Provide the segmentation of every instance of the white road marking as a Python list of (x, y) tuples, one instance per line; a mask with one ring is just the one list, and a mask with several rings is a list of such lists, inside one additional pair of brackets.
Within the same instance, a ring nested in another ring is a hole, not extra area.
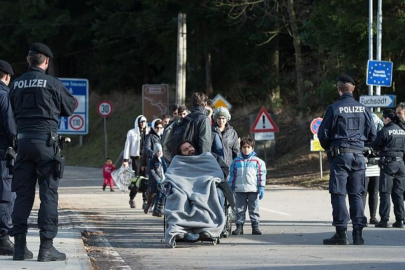
[(286, 213), (278, 211), (265, 208), (261, 207), (260, 206), (260, 210), (263, 210), (274, 213), (286, 216), (290, 216), (291, 214)]

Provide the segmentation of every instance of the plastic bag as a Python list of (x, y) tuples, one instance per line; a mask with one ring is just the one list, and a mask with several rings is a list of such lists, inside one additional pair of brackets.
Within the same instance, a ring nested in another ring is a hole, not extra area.
[(127, 191), (129, 184), (130, 186), (131, 180), (134, 176), (134, 172), (130, 169), (129, 165), (128, 167), (121, 166), (119, 169), (112, 172), (111, 175), (116, 185), (122, 191)]

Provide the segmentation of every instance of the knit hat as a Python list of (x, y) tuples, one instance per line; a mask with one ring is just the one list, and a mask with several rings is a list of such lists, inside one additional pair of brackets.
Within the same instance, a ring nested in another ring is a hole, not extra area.
[(160, 143), (157, 143), (154, 145), (153, 152), (156, 153), (159, 151), (162, 151), (162, 145)]
[(227, 108), (221, 106), (217, 108), (214, 113), (214, 121), (217, 121), (217, 118), (220, 116), (224, 116), (228, 122), (229, 121), (231, 120), (231, 116)]

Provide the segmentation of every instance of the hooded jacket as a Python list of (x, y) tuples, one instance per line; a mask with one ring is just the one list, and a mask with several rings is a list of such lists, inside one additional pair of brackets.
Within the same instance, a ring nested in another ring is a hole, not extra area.
[(242, 153), (233, 161), (231, 165), (230, 172), (229, 184), (232, 189), (236, 192), (258, 192), (258, 187), (264, 187), (266, 183), (266, 172), (267, 174), (266, 166), (264, 161), (257, 157), (257, 155), (254, 151), (245, 158), (244, 158)]
[[(140, 133), (138, 121), (140, 117), (145, 117), (142, 115), (140, 115), (135, 119), (134, 128), (128, 131), (124, 149), (123, 158), (124, 159), (129, 159), (130, 156), (137, 157), (141, 156), (140, 155), (140, 151), (142, 146), (140, 142), (141, 140), (141, 133)], [(146, 126), (146, 134), (148, 134), (148, 130)]]
[[(161, 135), (157, 134), (158, 133), (152, 127), (151, 129), (148, 135), (146, 136), (144, 144), (144, 149), (143, 149), (148, 159), (148, 160), (153, 157), (154, 151), (153, 152), (154, 146), (157, 143), (161, 144)], [(156, 119), (152, 121), (152, 126), (153, 127), (155, 123), (157, 119)]]

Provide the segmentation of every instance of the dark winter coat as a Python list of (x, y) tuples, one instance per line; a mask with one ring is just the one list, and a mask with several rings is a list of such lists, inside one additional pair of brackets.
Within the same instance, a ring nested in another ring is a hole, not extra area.
[[(230, 167), (232, 162), (238, 155), (240, 150), (239, 147), (238, 136), (236, 132), (230, 124), (226, 123), (225, 129), (222, 133), (216, 124), (212, 126), (212, 130), (214, 134), (214, 141), (212, 147), (212, 151), (220, 156), (222, 156), (226, 164)], [(220, 149), (221, 145), (218, 144), (217, 137), (222, 144), (222, 149)]]

